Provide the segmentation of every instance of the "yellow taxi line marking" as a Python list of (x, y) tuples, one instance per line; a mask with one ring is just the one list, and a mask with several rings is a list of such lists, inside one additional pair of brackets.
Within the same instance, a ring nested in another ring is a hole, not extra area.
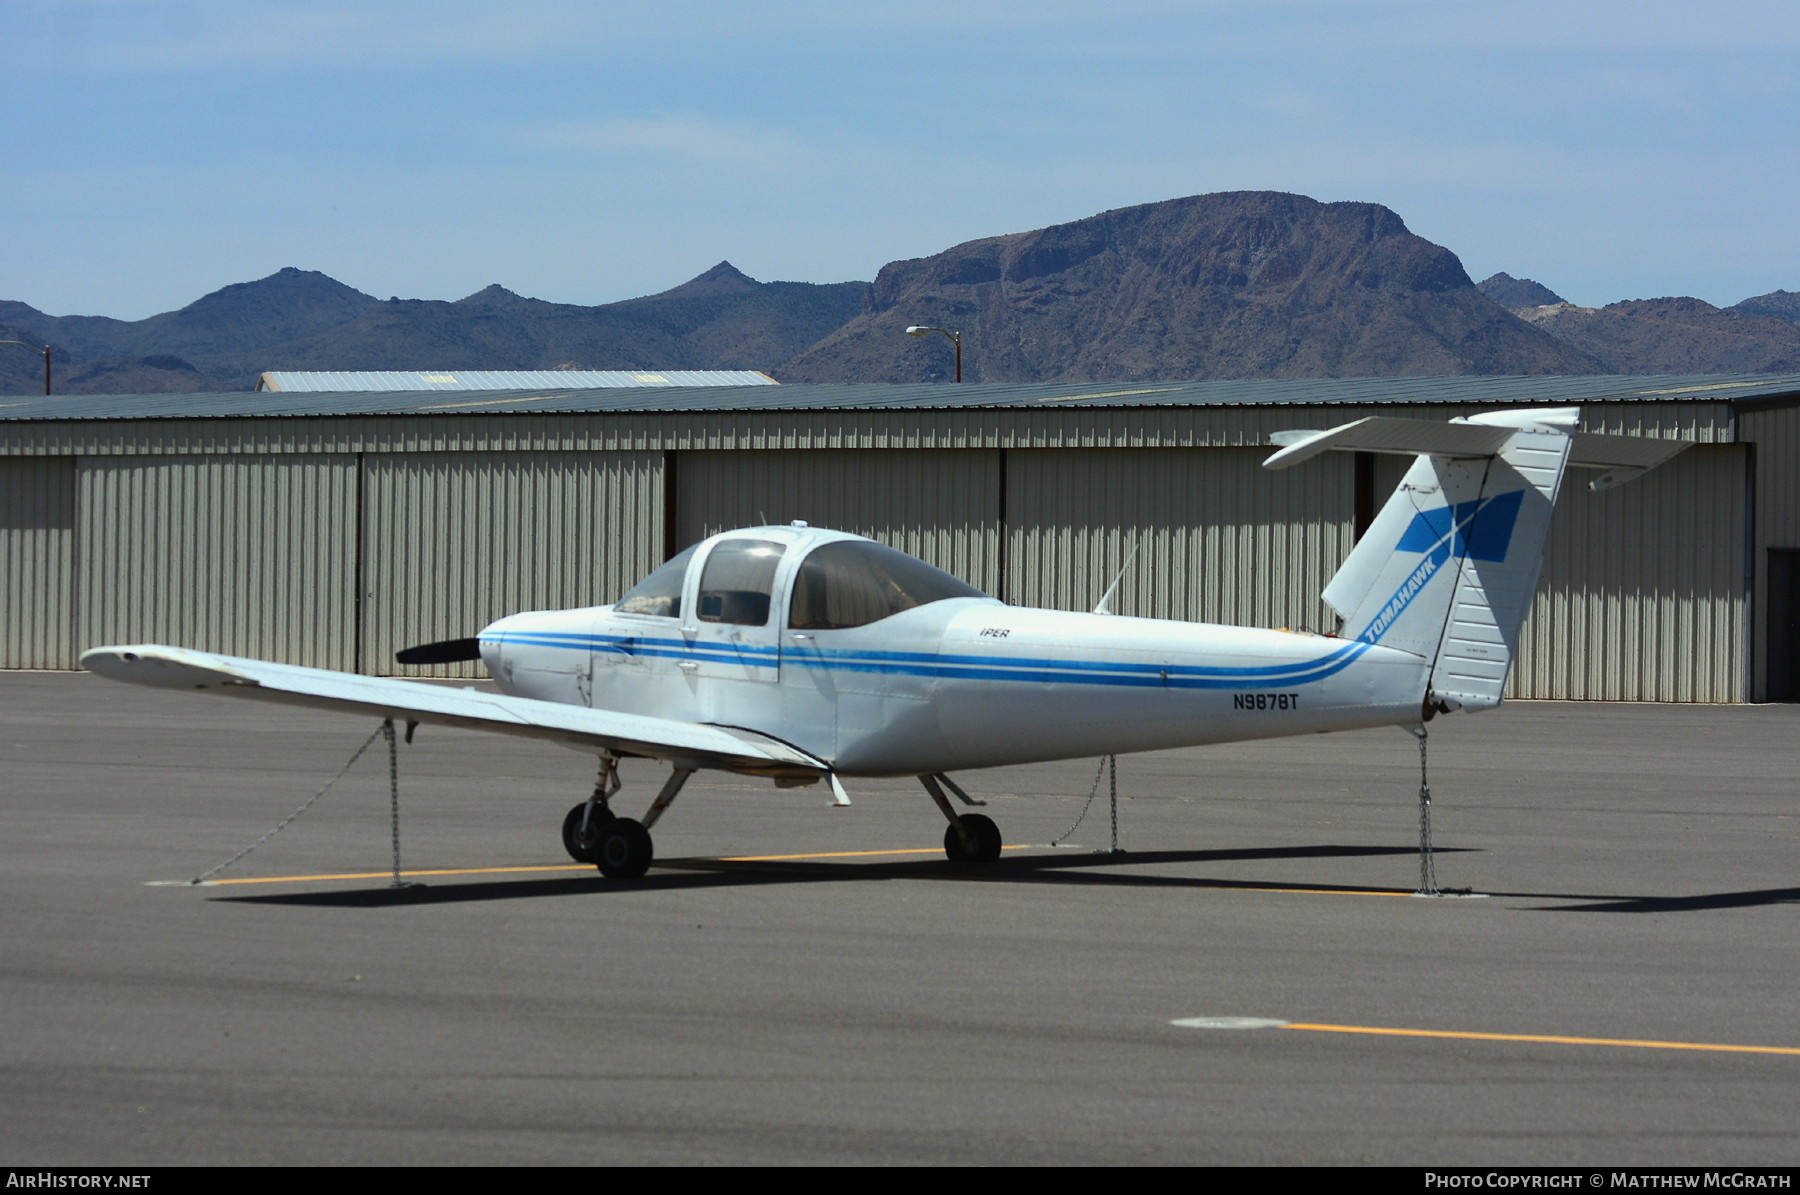
[[(570, 871), (593, 871), (593, 865), (572, 862), (568, 864), (420, 870), (404, 870), (399, 873), (402, 878), (413, 877)], [(380, 879), (392, 878), (394, 872), (389, 870), (377, 872), (317, 874), (271, 877), (230, 878), (205, 881), (204, 886), (318, 881)], [(764, 856), (722, 857), (718, 862), (751, 862), (893, 855), (940, 854), (941, 848), (902, 849)], [(188, 881), (154, 881), (160, 886), (182, 886)], [(668, 860), (667, 864), (674, 865), (692, 860)], [(1020, 845), (1003, 850), (1027, 849)]]
[(1355, 890), (1324, 887), (1256, 887), (1228, 884), (1208, 883), (1201, 881), (1189, 885), (1220, 891), (1333, 896), (1384, 897), (1414, 897), (1416, 893), (1402, 890)]
[[(423, 870), (406, 870), (399, 873), (403, 877), (493, 874), (528, 872), (583, 871), (593, 870), (593, 864), (571, 863), (564, 865), (545, 865)], [(204, 881), (204, 885), (227, 885), (339, 880), (388, 879), (394, 875), (392, 870), (378, 872), (323, 874), (271, 877), (232, 878)]]
[[(889, 855), (930, 855), (942, 853), (942, 848), (907, 848), (899, 849), (754, 856), (722, 857), (719, 862), (750, 862), (863, 857)], [(1003, 846), (1001, 850), (1022, 850), (1025, 846)]]
[[(750, 856), (721, 857), (713, 861), (722, 863), (795, 861), (890, 856), (939, 855), (942, 848), (931, 847)], [(571, 862), (567, 864), (404, 870), (399, 873), (402, 878), (557, 872), (591, 872), (594, 865)], [(200, 886), (210, 886), (388, 879), (395, 873), (388, 871), (232, 878), (203, 881)], [(1261, 887), (1208, 883), (1201, 881), (1190, 886), (1221, 891), (1313, 895), (1409, 897), (1414, 893), (1398, 890), (1374, 890), (1358, 891), (1327, 888)], [(708, 860), (672, 859), (663, 862), (668, 866), (703, 864)], [(190, 881), (149, 881), (154, 886), (191, 886)], [(1002, 846), (1003, 852), (1034, 849), (1028, 844)]]
[(1280, 1027), (1289, 1030), (1376, 1035), (1554, 1044), (1586, 1045), (1717, 1052), (1752, 1053), (1800, 1056), (1800, 1048), (1685, 1042), (1644, 1039), (1617, 1039), (1551, 1035), (1511, 1034), (1376, 1027), (1291, 1022)]

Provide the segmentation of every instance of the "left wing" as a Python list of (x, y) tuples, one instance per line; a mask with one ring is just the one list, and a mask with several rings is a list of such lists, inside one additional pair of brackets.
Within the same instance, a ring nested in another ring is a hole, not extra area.
[(683, 768), (712, 768), (763, 775), (824, 776), (831, 765), (788, 744), (753, 731), (562, 704), (481, 691), (274, 663), (153, 644), (95, 647), (81, 655), (82, 667), (111, 679), (164, 688), (189, 690), (416, 722), (485, 730), (550, 741), (582, 749), (656, 758)]

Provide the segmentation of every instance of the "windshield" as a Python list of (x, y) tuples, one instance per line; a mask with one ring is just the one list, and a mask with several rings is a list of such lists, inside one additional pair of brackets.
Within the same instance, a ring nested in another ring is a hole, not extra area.
[(950, 598), (984, 596), (978, 589), (920, 560), (874, 542), (857, 540), (829, 543), (813, 551), (800, 566), (793, 591), (789, 624), (794, 629), (839, 629), (865, 625), (915, 607)]
[(681, 552), (658, 568), (620, 599), (615, 608), (616, 612), (674, 617), (680, 614), (681, 594), (687, 566), (699, 545), (694, 545)]

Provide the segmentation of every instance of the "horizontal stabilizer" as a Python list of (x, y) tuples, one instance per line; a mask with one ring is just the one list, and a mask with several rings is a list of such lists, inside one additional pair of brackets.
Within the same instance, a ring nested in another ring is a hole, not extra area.
[(1270, 438), (1272, 443), (1286, 446), (1263, 462), (1266, 469), (1285, 469), (1332, 450), (1414, 455), (1425, 454), (1453, 457), (1478, 457), (1496, 454), (1511, 438), (1515, 429), (1456, 422), (1438, 423), (1390, 417), (1370, 417), (1324, 431), (1276, 432)]
[(1688, 441), (1646, 437), (1592, 433), (1578, 433), (1573, 438), (1568, 464), (1572, 467), (1607, 470), (1602, 476), (1588, 483), (1591, 490), (1602, 490), (1627, 482), (1664, 463), (1689, 446)]
[(1516, 431), (1555, 428), (1570, 432), (1571, 446), (1566, 466), (1606, 471), (1589, 485), (1597, 491), (1627, 482), (1660, 465), (1690, 445), (1687, 441), (1628, 435), (1575, 432), (1577, 407), (1494, 412), (1441, 423), (1390, 417), (1369, 417), (1323, 431), (1301, 430), (1272, 433), (1269, 441), (1281, 449), (1263, 462), (1266, 469), (1285, 469), (1332, 450), (1407, 455), (1427, 455), (1453, 459), (1475, 459), (1500, 455)]

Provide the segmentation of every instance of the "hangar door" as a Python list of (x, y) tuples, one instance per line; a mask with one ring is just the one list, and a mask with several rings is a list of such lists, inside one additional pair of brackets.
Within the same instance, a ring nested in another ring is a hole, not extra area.
[(73, 596), (73, 552), (75, 516), (75, 463), (72, 457), (0, 457), (0, 580), (8, 603), (0, 612), (0, 669), (71, 669), (82, 647), (74, 641)]
[[(365, 460), (363, 591), (361, 627), (361, 669), (378, 675), (397, 672), (393, 653), (409, 645), (472, 636), (494, 619), (523, 610), (575, 608), (611, 602), (660, 562), (663, 542), (663, 453), (657, 452), (370, 453)], [(408, 675), (485, 676), (478, 661), (454, 665), (405, 669)]]
[(337, 670), (354, 668), (356, 457), (350, 454), (262, 455), (80, 457), (76, 473), (78, 521), (77, 637), (82, 645), (156, 642)]

